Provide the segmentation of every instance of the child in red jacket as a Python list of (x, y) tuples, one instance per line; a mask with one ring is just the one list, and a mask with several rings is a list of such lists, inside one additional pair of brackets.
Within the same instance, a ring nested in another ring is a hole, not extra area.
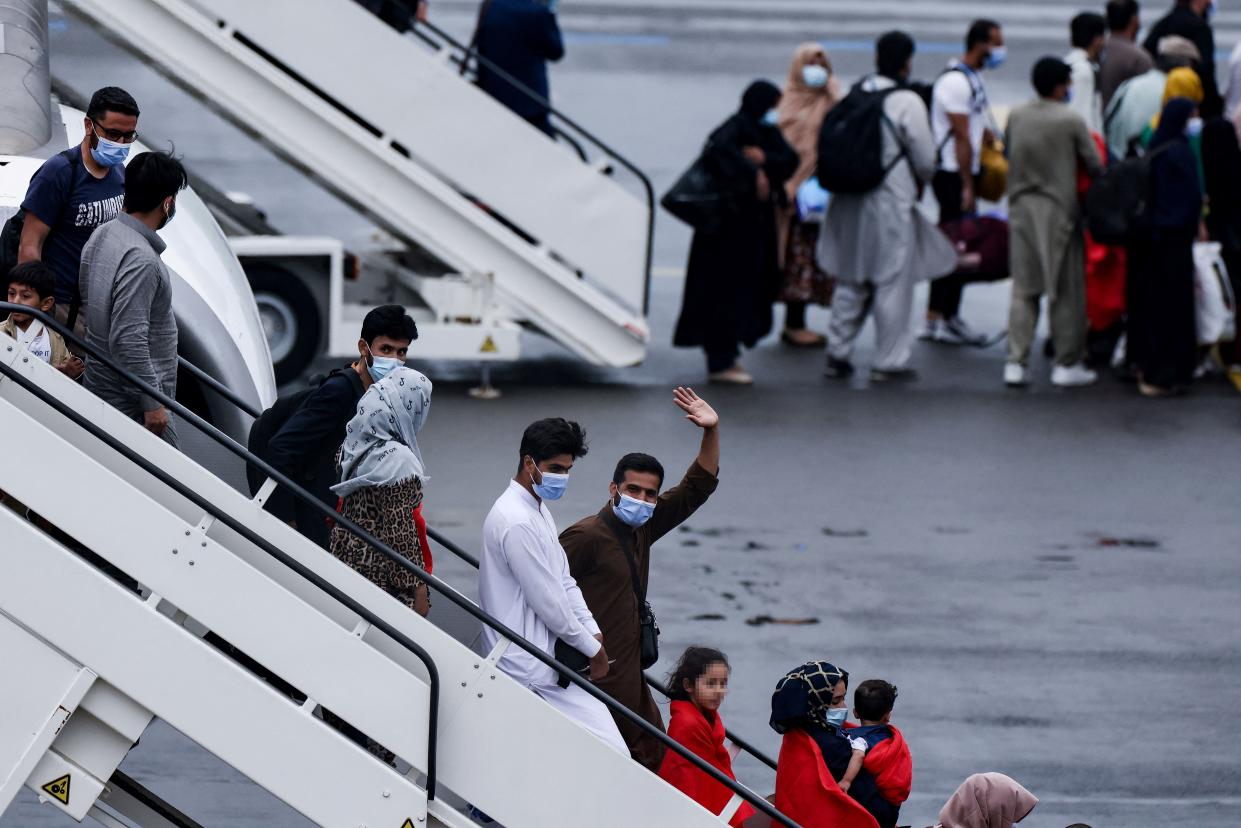
[(854, 695), (854, 714), (861, 725), (847, 730), (849, 737), (865, 739), (868, 746), (863, 767), (875, 780), (879, 795), (861, 803), (875, 818), (881, 828), (895, 828), (901, 805), (909, 798), (912, 782), (912, 757), (902, 734), (890, 721), (898, 689), (888, 682), (876, 679), (862, 682), (856, 689)]
[[(670, 680), (671, 702), (671, 716), (667, 731), (669, 736), (730, 778), (735, 779), (731, 763), (734, 754), (725, 743), (725, 729), (718, 711), (727, 693), (730, 670), (725, 654), (717, 650), (703, 647), (689, 647), (682, 656)], [(713, 813), (718, 815), (732, 798), (733, 792), (710, 777), (671, 749), (665, 753), (659, 776)], [(748, 803), (743, 802), (728, 823), (736, 828), (756, 812)]]

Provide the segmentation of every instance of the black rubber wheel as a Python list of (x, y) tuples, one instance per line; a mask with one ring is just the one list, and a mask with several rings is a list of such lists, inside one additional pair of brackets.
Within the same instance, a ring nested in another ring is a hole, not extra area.
[(271, 353), (276, 381), (282, 385), (300, 376), (311, 364), (318, 352), (322, 326), (318, 306), (311, 292), (294, 274), (279, 266), (262, 263), (246, 264), (246, 273), (256, 301), (264, 331)]

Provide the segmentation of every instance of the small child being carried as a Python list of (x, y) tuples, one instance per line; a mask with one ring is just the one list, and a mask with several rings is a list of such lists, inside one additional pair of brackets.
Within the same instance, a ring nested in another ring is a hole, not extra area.
[(901, 805), (909, 798), (912, 784), (912, 758), (906, 742), (898, 729), (890, 723), (891, 715), (898, 692), (895, 686), (883, 680), (872, 679), (862, 682), (856, 689), (854, 695), (854, 714), (861, 725), (847, 727), (846, 733), (852, 739), (865, 739), (867, 748), (862, 766), (874, 779), (879, 795), (860, 802), (875, 818), (881, 828), (896, 828)]
[[(736, 753), (725, 742), (726, 730), (718, 711), (728, 691), (730, 669), (726, 656), (718, 650), (702, 647), (689, 647), (682, 656), (670, 680), (671, 700), (670, 719), (667, 732), (669, 736), (725, 775), (735, 780), (731, 762)], [(710, 777), (674, 751), (670, 750), (665, 753), (659, 773), (660, 777), (715, 814), (719, 814), (733, 797), (732, 791)], [(728, 823), (732, 826), (740, 826), (756, 812), (748, 803), (743, 802)]]
[[(35, 356), (50, 364), (72, 379), (79, 379), (85, 368), (83, 361), (70, 353), (62, 336), (28, 314), (13, 312), (0, 325), (0, 332), (17, 340), (18, 344)], [(8, 275), (7, 302), (24, 305), (50, 315), (55, 303), (54, 293), (55, 277), (42, 261), (32, 261), (15, 266)]]

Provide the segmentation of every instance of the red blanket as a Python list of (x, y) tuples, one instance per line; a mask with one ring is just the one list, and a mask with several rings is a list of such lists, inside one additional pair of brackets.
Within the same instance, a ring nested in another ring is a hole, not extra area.
[[(725, 745), (725, 727), (718, 712), (709, 723), (699, 708), (691, 702), (673, 700), (670, 705), (671, 716), (667, 731), (669, 736), (727, 776), (734, 779), (730, 756)], [(696, 801), (713, 814), (719, 814), (733, 797), (733, 792), (710, 777), (672, 750), (667, 750), (659, 772), (660, 777)], [(744, 801), (728, 824), (737, 828), (756, 812)]]
[[(1085, 232), (1087, 317), (1092, 331), (1107, 330), (1123, 318), (1126, 308), (1126, 284), (1127, 254), (1124, 247), (1099, 244), (1095, 242), (1088, 232)], [(1078, 192), (1083, 198), (1091, 183), (1091, 178), (1081, 169), (1078, 176)], [(1094, 134), (1093, 138), (1102, 158), (1107, 158), (1106, 144), (1101, 136)]]
[(784, 735), (779, 756), (776, 783), (776, 808), (806, 828), (879, 828), (875, 818), (840, 788), (828, 771), (818, 746), (810, 735), (800, 730), (791, 730)]
[(888, 724), (893, 736), (870, 749), (865, 759), (864, 768), (874, 777), (881, 796), (892, 805), (899, 806), (907, 800), (910, 794), (912, 783), (912, 757), (903, 736), (897, 728)]

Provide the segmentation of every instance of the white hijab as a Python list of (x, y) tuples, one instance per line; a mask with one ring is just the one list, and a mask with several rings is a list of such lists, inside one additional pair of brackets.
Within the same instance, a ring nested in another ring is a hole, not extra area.
[(362, 488), (392, 485), (416, 477), (426, 482), (425, 468), (416, 436), (428, 417), (432, 391), (432, 382), (421, 373), (406, 367), (398, 367), (382, 380), (372, 384), (359, 402), (356, 415), (347, 425), (346, 437), (341, 450), (341, 482), (331, 490), (344, 498)]

